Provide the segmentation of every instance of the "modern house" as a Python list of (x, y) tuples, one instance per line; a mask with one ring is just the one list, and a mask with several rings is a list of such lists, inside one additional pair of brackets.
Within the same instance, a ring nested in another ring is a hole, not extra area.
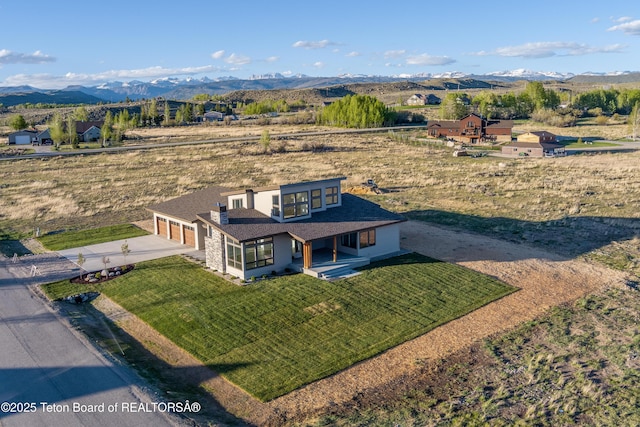
[(502, 147), (501, 151), (504, 154), (518, 156), (547, 157), (566, 156), (565, 147), (561, 144), (557, 143), (557, 136), (547, 131), (535, 131), (525, 133), (518, 136), (516, 141), (510, 143)]
[(404, 218), (360, 197), (341, 192), (341, 183), (345, 177), (249, 189), (235, 190), (219, 187), (211, 187), (149, 207), (153, 213), (155, 234), (204, 250), (208, 267), (243, 279), (265, 275), (290, 269), (325, 278), (338, 277), (346, 270), (367, 264), (373, 259), (390, 256), (400, 252), (399, 224)]
[(509, 120), (490, 120), (476, 114), (470, 114), (459, 120), (430, 120), (427, 126), (427, 131), (429, 136), (435, 138), (445, 138), (464, 143), (475, 144), (481, 142), (510, 142), (512, 138), (513, 121)]

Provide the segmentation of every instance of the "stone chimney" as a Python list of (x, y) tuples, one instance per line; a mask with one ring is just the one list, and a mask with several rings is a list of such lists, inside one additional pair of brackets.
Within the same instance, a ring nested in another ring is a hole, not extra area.
[(246, 192), (247, 205), (247, 209), (253, 209), (255, 208), (254, 201), (254, 193), (252, 189), (247, 189)]
[(212, 221), (220, 225), (225, 225), (229, 224), (228, 215), (227, 208), (226, 210), (226, 205), (218, 202), (214, 206), (211, 210), (211, 217)]

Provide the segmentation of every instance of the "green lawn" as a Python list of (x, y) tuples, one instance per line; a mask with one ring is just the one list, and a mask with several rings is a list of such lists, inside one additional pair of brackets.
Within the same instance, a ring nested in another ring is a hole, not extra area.
[(55, 251), (68, 249), (83, 246), (136, 237), (147, 235), (149, 233), (131, 224), (121, 224), (117, 225), (77, 231), (69, 231), (49, 234), (39, 237), (38, 240), (47, 248)]
[(609, 142), (601, 141), (589, 141), (588, 143), (568, 140), (561, 143), (566, 147), (564, 148), (575, 149), (593, 148), (597, 147), (609, 147), (618, 146), (619, 144)]
[[(179, 257), (173, 257), (139, 264), (134, 271), (102, 286), (102, 292), (222, 375), (254, 396), (266, 401), (287, 393), (301, 386), (334, 373), (428, 331), (516, 290), (492, 278), (455, 265), (437, 261), (414, 253), (370, 265), (358, 276), (334, 282), (327, 282), (301, 274), (277, 278), (241, 287), (228, 282)], [(78, 288), (69, 289), (68, 282), (45, 286), (45, 291), (52, 297), (64, 296), (64, 292), (77, 292)]]

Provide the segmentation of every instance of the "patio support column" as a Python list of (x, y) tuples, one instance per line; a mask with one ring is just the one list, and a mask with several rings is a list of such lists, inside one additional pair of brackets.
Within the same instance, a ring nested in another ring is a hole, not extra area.
[(312, 246), (311, 242), (304, 242), (303, 245), (303, 268), (307, 269), (312, 267)]
[(337, 262), (337, 236), (333, 236), (333, 252), (332, 250), (333, 258), (333, 262)]

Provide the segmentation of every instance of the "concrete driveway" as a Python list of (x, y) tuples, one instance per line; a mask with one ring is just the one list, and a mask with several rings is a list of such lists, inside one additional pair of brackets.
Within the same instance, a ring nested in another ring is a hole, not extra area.
[(199, 251), (195, 251), (193, 247), (181, 244), (156, 235), (149, 235), (145, 236), (127, 239), (127, 241), (130, 252), (126, 257), (126, 263), (122, 251), (122, 246), (126, 240), (121, 240), (58, 251), (60, 255), (77, 264), (79, 252), (83, 254), (85, 261), (81, 268), (89, 272), (102, 270), (105, 266), (102, 260), (103, 256), (108, 258), (111, 262), (107, 264), (108, 268), (150, 260), (174, 255), (191, 253), (195, 255), (203, 256), (203, 252)]

